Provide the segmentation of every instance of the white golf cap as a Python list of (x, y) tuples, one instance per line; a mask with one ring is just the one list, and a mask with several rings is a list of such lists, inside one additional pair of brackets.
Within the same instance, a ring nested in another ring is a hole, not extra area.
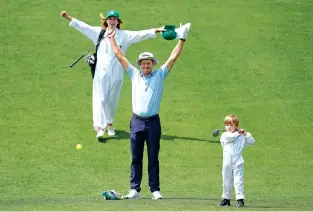
[(153, 66), (155, 66), (159, 62), (157, 58), (153, 56), (153, 54), (149, 52), (144, 52), (140, 54), (138, 60), (137, 58), (136, 64), (137, 66), (141, 66), (140, 65), (141, 60), (149, 60), (149, 59), (153, 61), (154, 62)]

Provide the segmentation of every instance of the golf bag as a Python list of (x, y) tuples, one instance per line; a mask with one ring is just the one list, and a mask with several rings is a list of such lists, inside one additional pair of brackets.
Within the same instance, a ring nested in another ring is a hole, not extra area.
[(106, 30), (104, 29), (103, 28), (100, 32), (97, 42), (96, 49), (95, 48), (95, 53), (93, 54), (88, 54), (85, 60), (89, 64), (91, 72), (92, 78), (93, 80), (95, 73), (96, 66), (97, 60), (97, 50), (100, 44), (101, 39), (102, 40)]

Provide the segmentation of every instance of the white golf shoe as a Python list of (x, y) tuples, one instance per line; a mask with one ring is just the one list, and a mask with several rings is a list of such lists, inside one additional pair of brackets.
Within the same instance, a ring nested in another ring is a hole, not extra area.
[(153, 192), (152, 193), (152, 199), (156, 200), (160, 199), (164, 199), (163, 198), (161, 194), (160, 191), (155, 191)]
[(115, 130), (113, 126), (109, 126), (107, 127), (108, 133), (108, 135), (111, 136), (115, 136), (116, 134)]
[(97, 134), (96, 138), (99, 140), (103, 140), (104, 139), (105, 129), (100, 129)]
[(175, 29), (175, 30), (177, 34), (177, 38), (180, 39), (186, 40), (188, 32), (189, 32), (191, 25), (191, 23), (189, 23), (182, 25), (180, 23), (180, 28)]
[(137, 190), (133, 189), (132, 188), (126, 196), (123, 196), (123, 199), (140, 199), (140, 195), (138, 191), (137, 193)]

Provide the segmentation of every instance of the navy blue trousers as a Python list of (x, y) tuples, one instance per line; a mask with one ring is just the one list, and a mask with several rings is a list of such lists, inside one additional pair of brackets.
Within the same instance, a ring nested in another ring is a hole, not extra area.
[(161, 127), (159, 115), (156, 115), (148, 118), (140, 117), (134, 114), (133, 115), (130, 122), (130, 148), (132, 156), (131, 167), (130, 185), (131, 189), (135, 189), (140, 193), (141, 187), (143, 160), (144, 145), (146, 140), (147, 149), (148, 163), (149, 187), (151, 192), (158, 191), (160, 190), (159, 175), (159, 162), (158, 157), (160, 149)]

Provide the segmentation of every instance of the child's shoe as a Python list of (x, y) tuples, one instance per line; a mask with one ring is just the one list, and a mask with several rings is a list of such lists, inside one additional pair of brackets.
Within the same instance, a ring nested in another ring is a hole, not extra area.
[(230, 206), (230, 200), (228, 199), (224, 199), (217, 205), (222, 206)]
[(238, 199), (237, 202), (237, 207), (244, 207), (244, 199)]

